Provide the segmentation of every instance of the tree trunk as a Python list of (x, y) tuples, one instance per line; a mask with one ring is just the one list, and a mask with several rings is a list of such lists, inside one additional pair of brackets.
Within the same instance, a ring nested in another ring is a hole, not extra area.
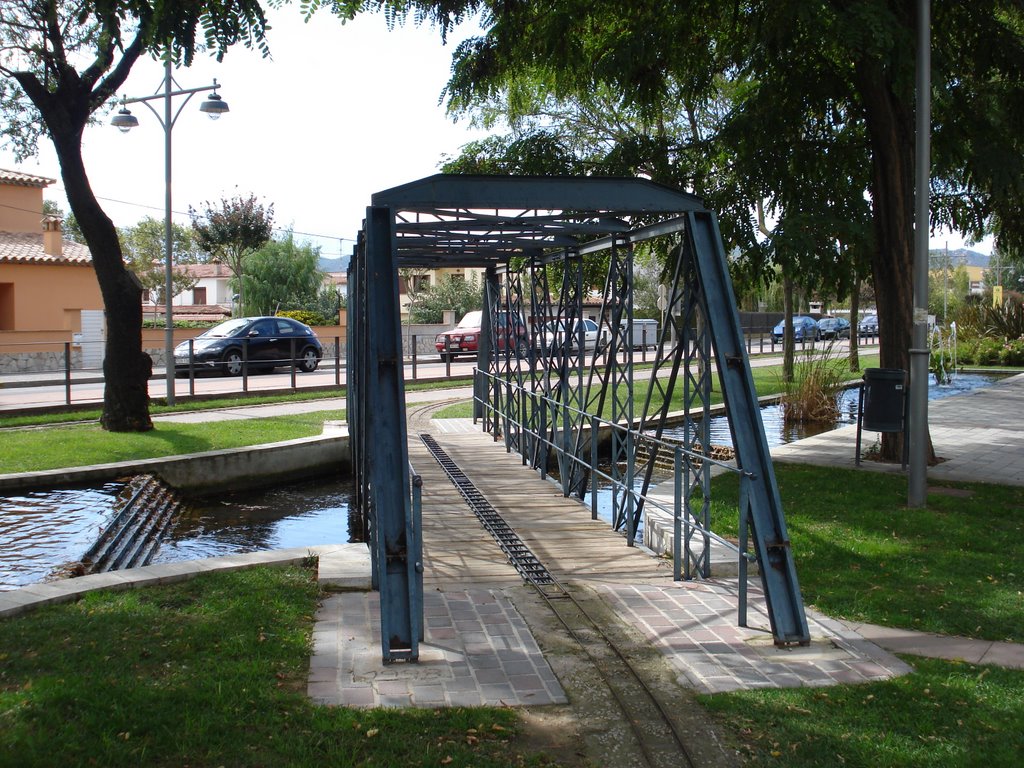
[(860, 370), (859, 357), (859, 305), (861, 284), (861, 280), (858, 275), (854, 280), (850, 301), (850, 336), (848, 361), (850, 372), (856, 372)]
[(783, 346), (783, 371), (782, 378), (784, 383), (792, 383), (794, 379), (795, 355), (795, 341), (793, 328), (794, 304), (794, 282), (792, 278), (784, 275), (783, 280), (784, 321)]
[(117, 432), (146, 431), (153, 428), (149, 413), (148, 381), (152, 371), (151, 357), (142, 351), (142, 288), (136, 277), (125, 267), (116, 228), (100, 206), (91, 189), (81, 155), (80, 132), (69, 131), (70, 135), (59, 135), (52, 131), (69, 205), (78, 222), (91, 253), (93, 265), (103, 297), (107, 329), (103, 367), (105, 384), (101, 424), (105, 429)]
[[(877, 301), (881, 368), (900, 369), (909, 372), (912, 335), (913, 292), (914, 183), (915, 127), (912, 96), (901, 99), (894, 91), (886, 66), (876, 60), (858, 62), (856, 69), (857, 85), (861, 93), (872, 152), (872, 173), (871, 190), (875, 247), (872, 259), (873, 282)], [(883, 433), (881, 451), (882, 459), (897, 461), (902, 457), (902, 433)], [(929, 454), (934, 458), (929, 436)]]

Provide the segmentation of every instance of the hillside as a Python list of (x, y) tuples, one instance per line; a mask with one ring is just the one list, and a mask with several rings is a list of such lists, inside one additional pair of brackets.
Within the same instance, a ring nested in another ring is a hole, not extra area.
[[(964, 248), (948, 251), (951, 266), (956, 266), (961, 265), (988, 268), (990, 259), (990, 255), (981, 253)], [(933, 268), (942, 264), (946, 251), (943, 249), (933, 249), (929, 251), (930, 262)]]
[(332, 258), (326, 258), (320, 257), (318, 264), (318, 268), (323, 272), (347, 272), (348, 262), (348, 257)]

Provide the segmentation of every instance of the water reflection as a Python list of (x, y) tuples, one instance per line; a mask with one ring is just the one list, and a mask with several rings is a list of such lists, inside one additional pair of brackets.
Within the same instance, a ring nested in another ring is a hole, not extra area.
[(191, 502), (172, 532), (162, 543), (154, 559), (154, 563), (177, 561), (248, 552), (349, 542), (355, 540), (349, 533), (354, 527), (349, 519), (350, 480), (331, 479), (305, 481), (257, 491), (228, 493)]
[(111, 517), (117, 496), (124, 484), (111, 482), (97, 488), (68, 488), (51, 491), (39, 491), (16, 496), (0, 496), (0, 590), (10, 590), (47, 579), (54, 570), (68, 563), (77, 561), (94, 542)]
[[(313, 546), (360, 540), (349, 532), (360, 530), (349, 518), (351, 481), (332, 478), (282, 485), (272, 489), (232, 493), (187, 502), (174, 530), (164, 539), (152, 563), (169, 562), (272, 549)], [(117, 495), (125, 483), (109, 483), (97, 488), (72, 488), (35, 492), (19, 496), (0, 497), (0, 590), (8, 590), (43, 581), (60, 573), (67, 564), (77, 562), (112, 518)]]
[[(769, 447), (786, 444), (827, 432), (843, 426), (856, 424), (859, 404), (859, 388), (854, 387), (841, 392), (838, 399), (839, 417), (834, 423), (786, 423), (781, 405), (761, 406), (760, 413)], [(1000, 380), (1003, 376), (988, 374), (959, 373), (947, 384), (938, 385), (930, 378), (928, 398), (932, 401), (987, 387)], [(710, 442), (714, 445), (733, 446), (727, 418), (723, 416), (716, 416), (709, 420)], [(682, 441), (684, 433), (680, 426), (665, 429), (666, 437)]]

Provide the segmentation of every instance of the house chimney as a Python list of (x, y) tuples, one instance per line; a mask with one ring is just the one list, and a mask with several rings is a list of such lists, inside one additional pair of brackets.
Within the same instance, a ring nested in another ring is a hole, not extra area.
[(47, 215), (42, 218), (43, 232), (43, 248), (46, 255), (60, 258), (62, 255), (62, 241), (61, 218), (57, 216)]

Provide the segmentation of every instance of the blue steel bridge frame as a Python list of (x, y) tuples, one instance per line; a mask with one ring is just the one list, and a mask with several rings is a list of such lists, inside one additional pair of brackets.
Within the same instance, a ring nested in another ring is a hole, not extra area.
[[(399, 268), (473, 267), (485, 269), (483, 326), (478, 351), (475, 405), (486, 429), (522, 456), (523, 463), (543, 473), (556, 463), (564, 494), (581, 497), (596, 487), (598, 415), (607, 414), (611, 425), (612, 524), (632, 547), (643, 518), (646, 498), (673, 394), (682, 394), (686, 438), (676, 451), (676, 579), (685, 561), (685, 577), (710, 575), (709, 555), (710, 443), (707, 427), (713, 369), (717, 370), (741, 475), (740, 526), (758, 564), (774, 640), (779, 645), (808, 644), (809, 633), (778, 489), (764, 433), (717, 220), (698, 197), (639, 178), (436, 175), (373, 194), (349, 267), (348, 385), (347, 403), (355, 482), (353, 504), (367, 524), (375, 589), (380, 592), (383, 661), (416, 660), (423, 636), (422, 539), (416, 505), (418, 480), (408, 461), (398, 280)], [(666, 254), (667, 307), (649, 383), (639, 414), (634, 403), (632, 251), (644, 242)], [(604, 331), (595, 350), (585, 350), (581, 320), (587, 293), (583, 270), (589, 259), (607, 260), (600, 319)], [(492, 342), (499, 313), (524, 318), (530, 334), (530, 353)], [(576, 331), (575, 336), (550, 345), (552, 322)]]

